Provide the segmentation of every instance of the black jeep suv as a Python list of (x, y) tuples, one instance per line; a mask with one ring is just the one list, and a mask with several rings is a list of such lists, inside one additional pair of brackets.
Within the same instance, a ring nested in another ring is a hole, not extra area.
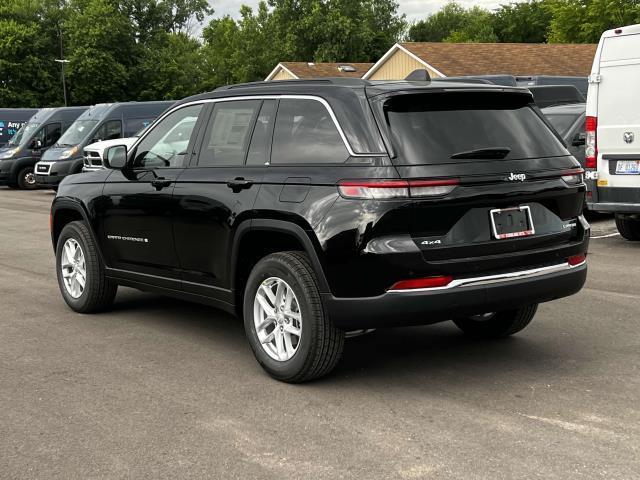
[(185, 99), (163, 114), (130, 149), (115, 145), (104, 152), (109, 169), (67, 177), (62, 183), (52, 206), (51, 227), (59, 286), (66, 303), (77, 312), (93, 312), (111, 305), (119, 284), (206, 303), (243, 316), (247, 337), (258, 361), (273, 378), (297, 383), (327, 374), (339, 361), (347, 331), (380, 327), (429, 324), (450, 319), (467, 334), (479, 337), (508, 336), (522, 329), (533, 319), (537, 304), (576, 293), (585, 283), (589, 227), (581, 215), (585, 193), (582, 169), (533, 105), (529, 91), (513, 87), (439, 82), (406, 82), (378, 83), (343, 78), (236, 85)]

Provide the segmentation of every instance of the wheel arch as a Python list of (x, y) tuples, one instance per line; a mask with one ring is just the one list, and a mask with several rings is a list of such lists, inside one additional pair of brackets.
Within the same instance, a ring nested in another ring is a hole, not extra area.
[(33, 156), (27, 156), (15, 159), (11, 167), (9, 175), (10, 180), (12, 183), (18, 181), (18, 175), (23, 168), (28, 167), (35, 167), (35, 165), (39, 159)]
[(319, 254), (320, 246), (314, 244), (313, 233), (307, 231), (300, 226), (289, 221), (268, 219), (248, 219), (237, 228), (230, 259), (230, 285), (236, 300), (236, 307), (241, 306), (243, 302), (239, 301), (243, 292), (245, 284), (251, 269), (259, 259), (267, 255), (278, 251), (299, 250), (307, 254), (314, 269), (321, 293), (326, 293), (330, 291)]
[(80, 202), (69, 199), (55, 199), (51, 209), (50, 225), (52, 244), (55, 251), (59, 237), (65, 225), (73, 221), (83, 221), (85, 222), (95, 244), (99, 246), (93, 227), (92, 223), (89, 219), (89, 215)]

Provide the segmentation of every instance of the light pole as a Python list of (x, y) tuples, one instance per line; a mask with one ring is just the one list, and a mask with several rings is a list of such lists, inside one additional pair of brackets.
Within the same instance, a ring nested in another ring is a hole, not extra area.
[(67, 105), (67, 94), (66, 90), (65, 69), (65, 65), (66, 63), (70, 63), (70, 61), (65, 59), (55, 59), (55, 62), (60, 63), (61, 63), (62, 71), (62, 82), (63, 88), (64, 102), (65, 108)]

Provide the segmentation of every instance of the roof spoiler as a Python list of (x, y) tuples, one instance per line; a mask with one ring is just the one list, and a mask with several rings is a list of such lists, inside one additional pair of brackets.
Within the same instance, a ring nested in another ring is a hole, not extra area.
[(410, 81), (426, 82), (430, 82), (431, 78), (429, 72), (425, 69), (417, 69), (413, 71), (406, 77), (405, 76), (405, 80)]

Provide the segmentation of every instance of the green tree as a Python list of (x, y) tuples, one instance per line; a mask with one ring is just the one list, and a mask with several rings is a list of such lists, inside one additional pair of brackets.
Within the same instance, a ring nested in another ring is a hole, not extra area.
[(526, 43), (546, 43), (552, 17), (550, 9), (546, 7), (547, 0), (529, 0), (521, 3), (512, 3), (500, 6), (494, 14), (494, 29), (499, 42)]
[(409, 28), (408, 39), (415, 42), (494, 42), (498, 40), (493, 28), (493, 16), (488, 10), (478, 7), (466, 9), (454, 1), (450, 1), (436, 13), (430, 15), (424, 20), (415, 23)]
[(54, 61), (57, 39), (50, 23), (45, 18), (45, 4), (38, 0), (3, 0), (0, 4), (0, 82), (0, 107), (37, 107), (45, 105), (58, 104), (62, 102), (62, 93), (58, 83), (57, 66)]
[(493, 27), (493, 15), (487, 10), (476, 6), (466, 11), (466, 19), (463, 25), (459, 28), (455, 30), (443, 40), (446, 42), (459, 43), (470, 42), (479, 43), (483, 42), (488, 43), (493, 43), (497, 42), (498, 38), (495, 33)]
[(552, 17), (549, 36), (549, 41), (556, 43), (597, 43), (602, 33), (606, 30), (621, 26), (640, 23), (640, 0), (547, 0), (547, 7)]
[(467, 19), (467, 11), (462, 6), (452, 0), (435, 13), (430, 15), (425, 19), (414, 23), (409, 29), (408, 36), (408, 40), (414, 42), (442, 42), (445, 38), (449, 37), (456, 31), (462, 29)]
[(116, 0), (70, 0), (67, 17), (64, 23), (64, 35), (67, 46), (67, 57), (70, 61), (68, 71), (69, 87), (73, 104), (90, 104), (128, 100), (133, 96), (128, 86), (130, 70), (136, 59), (136, 46), (130, 19), (119, 9)]

